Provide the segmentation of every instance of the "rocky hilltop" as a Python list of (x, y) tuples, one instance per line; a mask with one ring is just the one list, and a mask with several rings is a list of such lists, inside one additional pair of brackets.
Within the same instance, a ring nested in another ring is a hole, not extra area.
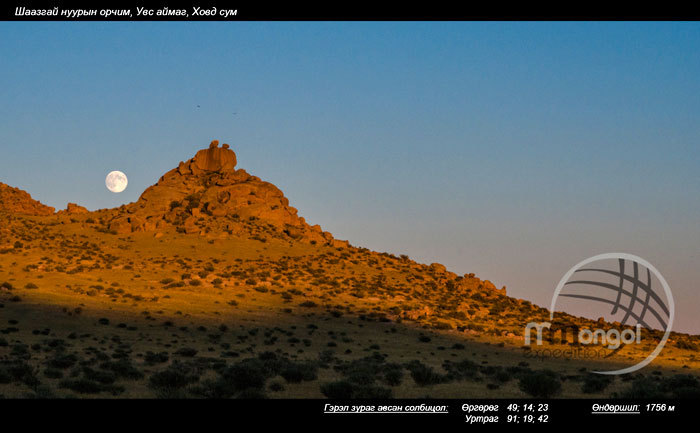
[(194, 156), (163, 175), (156, 184), (146, 189), (137, 201), (114, 210), (106, 218), (108, 229), (121, 235), (136, 232), (160, 232), (171, 226), (184, 233), (223, 238), (232, 235), (264, 239), (270, 237), (341, 246), (348, 242), (335, 240), (331, 234), (322, 230), (318, 225), (310, 226), (298, 213), (281, 191), (274, 185), (248, 173), (242, 169), (236, 169), (237, 161), (236, 155), (227, 143), (220, 146), (218, 140), (213, 140), (207, 149), (199, 150)]
[(18, 188), (10, 186), (0, 182), (0, 209), (9, 213), (15, 213), (27, 215), (43, 216), (52, 215), (55, 210), (53, 207), (47, 206), (33, 199), (30, 194)]

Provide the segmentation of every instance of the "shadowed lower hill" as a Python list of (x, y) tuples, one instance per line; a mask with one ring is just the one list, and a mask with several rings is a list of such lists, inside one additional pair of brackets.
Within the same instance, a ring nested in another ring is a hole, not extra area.
[[(643, 377), (601, 379), (587, 372), (602, 364), (627, 364), (647, 356), (646, 346), (628, 349), (606, 359), (570, 359), (535, 355), (523, 345), (523, 327), (529, 321), (547, 321), (549, 312), (524, 300), (516, 299), (472, 274), (457, 275), (439, 264), (420, 264), (408, 258), (355, 247), (305, 222), (277, 187), (237, 168), (235, 152), (214, 142), (149, 186), (136, 203), (92, 212), (73, 203), (57, 214), (20, 191), (1, 186), (0, 231), (0, 396), (238, 397), (488, 397), (626, 395), (632, 385), (667, 397), (680, 388), (692, 393), (698, 383), (697, 337), (673, 333), (665, 350)], [(592, 321), (559, 313), (560, 322), (588, 326)], [(547, 349), (576, 349), (570, 342), (547, 341)], [(658, 332), (644, 330), (650, 345)]]

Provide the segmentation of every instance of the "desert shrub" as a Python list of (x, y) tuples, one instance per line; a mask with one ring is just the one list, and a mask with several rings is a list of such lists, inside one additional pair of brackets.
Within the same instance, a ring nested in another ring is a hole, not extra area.
[(194, 395), (205, 398), (214, 399), (220, 399), (231, 398), (237, 392), (231, 386), (220, 378), (216, 380), (207, 379), (198, 384), (188, 388), (188, 391)]
[(12, 377), (9, 372), (5, 370), (5, 368), (0, 367), (0, 384), (8, 384), (12, 381)]
[(31, 355), (29, 349), (29, 345), (19, 343), (12, 346), (11, 356), (21, 359), (30, 359)]
[(583, 383), (581, 388), (582, 392), (587, 394), (603, 392), (612, 382), (613, 380), (610, 376), (606, 376), (598, 374), (589, 374), (583, 377)]
[(522, 391), (536, 398), (550, 398), (558, 394), (562, 388), (560, 379), (557, 374), (550, 370), (541, 370), (539, 371), (530, 371), (522, 374), (519, 380), (519, 386)]
[(661, 385), (660, 381), (646, 377), (636, 377), (632, 382), (632, 384), (619, 393), (620, 398), (636, 398), (641, 399), (662, 398), (666, 398), (666, 394)]
[(503, 369), (498, 370), (493, 376), (494, 380), (495, 380), (500, 383), (504, 383), (508, 382), (513, 379), (513, 375), (510, 371)]
[(675, 346), (679, 348), (684, 350), (688, 350), (697, 351), (698, 349), (698, 345), (689, 341), (685, 339), (679, 339), (675, 344)]
[(206, 382), (195, 390), (196, 394), (212, 398), (227, 398), (231, 397), (244, 398), (265, 398), (263, 392), (267, 380), (280, 374), (288, 383), (297, 383), (303, 381), (311, 381), (317, 379), (317, 364), (309, 362), (303, 363), (296, 363), (273, 352), (263, 352), (256, 357), (242, 360), (225, 368), (218, 368), (219, 376), (217, 380)]
[(51, 379), (62, 379), (64, 374), (62, 370), (53, 368), (46, 368), (44, 372), (44, 376)]
[(30, 282), (25, 285), (25, 289), (38, 289), (38, 286), (35, 284)]
[(123, 358), (117, 361), (107, 361), (100, 364), (100, 368), (104, 370), (110, 371), (115, 374), (118, 378), (125, 379), (134, 380), (138, 380), (144, 377), (144, 374), (133, 365), (128, 359)]
[(391, 363), (386, 365), (384, 372), (384, 380), (388, 385), (393, 386), (397, 386), (401, 384), (404, 375), (402, 366), (398, 364)]
[[(331, 350), (324, 350), (319, 353), (318, 358), (320, 364), (325, 365), (329, 364), (335, 360), (335, 356), (333, 351)], [(302, 340), (304, 341), (305, 346), (309, 347), (311, 345), (311, 341), (307, 339)]]
[(83, 372), (85, 379), (103, 384), (111, 384), (115, 382), (117, 378), (113, 372), (105, 371), (95, 370), (89, 367), (84, 367)]
[(181, 369), (174, 365), (170, 368), (153, 374), (149, 379), (149, 385), (156, 390), (175, 390), (183, 388), (186, 386), (198, 381), (198, 377), (189, 373), (186, 369)]
[(448, 330), (453, 329), (453, 325), (451, 323), (441, 320), (436, 320), (436, 321), (431, 324), (431, 325), (433, 329), (442, 330)]
[(13, 361), (11, 362), (7, 362), (0, 366), (10, 377), (10, 381), (22, 383), (28, 386), (34, 386), (39, 385), (40, 381), (37, 377), (37, 371), (25, 361)]
[(386, 363), (384, 356), (377, 353), (375, 354), (370, 356), (343, 363), (334, 367), (336, 371), (342, 374), (345, 380), (357, 385), (373, 385), (376, 381), (380, 381), (392, 386), (400, 384), (403, 377), (403, 365), (392, 363)]
[(695, 399), (700, 398), (700, 382), (697, 377), (690, 375), (679, 374), (663, 379), (658, 377), (632, 376), (628, 379), (631, 383), (628, 387), (619, 393), (615, 394), (617, 397), (626, 398), (654, 399), (659, 398), (690, 398)]
[(188, 202), (187, 207), (186, 205), (186, 210), (189, 211), (195, 208), (199, 208), (200, 201), (198, 197), (197, 197), (193, 194), (187, 196), (184, 200)]
[(235, 390), (241, 391), (250, 388), (260, 389), (264, 388), (266, 380), (271, 376), (271, 373), (264, 363), (256, 359), (249, 359), (240, 362), (229, 367), (222, 375), (223, 380), (231, 386)]
[(414, 360), (405, 366), (409, 371), (411, 376), (417, 385), (422, 386), (427, 386), (445, 382), (447, 378), (443, 375), (436, 372), (432, 367), (424, 365), (420, 361)]
[(274, 392), (279, 392), (284, 390), (285, 389), (284, 385), (280, 382), (273, 382), (269, 385), (269, 389)]
[(57, 369), (66, 369), (72, 367), (78, 360), (77, 355), (70, 353), (72, 354), (58, 354), (53, 358), (48, 361), (47, 365), (52, 368)]
[(268, 377), (264, 367), (260, 361), (254, 359), (247, 362), (242, 362), (234, 365), (221, 371), (218, 380), (207, 380), (200, 386), (192, 389), (192, 393), (209, 398), (229, 398), (238, 395), (248, 390), (259, 390), (263, 388)]
[(672, 397), (682, 399), (696, 399), (700, 398), (700, 382), (696, 376), (677, 374), (665, 380), (663, 386), (667, 390), (669, 391)]
[(55, 399), (56, 397), (53, 391), (50, 387), (44, 385), (40, 385), (33, 388), (32, 392), (24, 395), (23, 398), (32, 399)]
[(86, 379), (63, 379), (59, 384), (59, 388), (64, 388), (69, 389), (80, 394), (96, 394), (102, 392), (104, 389), (102, 385), (96, 382), (91, 381)]
[(303, 307), (310, 308), (317, 307), (317, 305), (315, 302), (311, 301), (306, 301), (298, 305), (301, 307)]
[(489, 373), (480, 367), (480, 365), (473, 361), (468, 359), (457, 362), (447, 362), (443, 364), (443, 366), (447, 372), (447, 379), (452, 380), (463, 380), (467, 379), (472, 380), (480, 380), (479, 372)]
[(198, 352), (196, 349), (184, 347), (174, 352), (177, 355), (185, 357), (194, 357)]
[(345, 378), (349, 381), (355, 384), (365, 385), (372, 384), (375, 382), (379, 373), (378, 369), (381, 368), (381, 364), (375, 363), (365, 359), (352, 362), (345, 366), (345, 368), (341, 370)]
[(147, 364), (151, 365), (163, 363), (167, 362), (169, 360), (169, 356), (167, 352), (162, 352), (156, 353), (149, 351), (144, 355), (144, 360)]
[(284, 366), (280, 372), (280, 375), (289, 383), (298, 383), (304, 381), (312, 381), (317, 379), (317, 366), (311, 363), (289, 363), (288, 365)]
[(486, 376), (494, 376), (503, 370), (502, 367), (499, 366), (481, 365), (479, 369), (480, 372)]

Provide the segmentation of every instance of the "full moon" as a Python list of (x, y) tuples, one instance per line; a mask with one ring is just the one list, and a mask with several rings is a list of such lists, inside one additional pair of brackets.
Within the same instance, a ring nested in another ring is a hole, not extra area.
[(107, 176), (105, 182), (107, 189), (114, 193), (119, 193), (125, 190), (128, 184), (128, 180), (126, 176), (123, 172), (119, 171), (111, 171)]

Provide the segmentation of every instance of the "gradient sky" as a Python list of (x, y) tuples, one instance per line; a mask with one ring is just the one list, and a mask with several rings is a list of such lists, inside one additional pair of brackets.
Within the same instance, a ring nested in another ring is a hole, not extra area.
[[(29, 191), (36, 199), (60, 209), (70, 200), (94, 210), (135, 201), (146, 187), (215, 138), (230, 144), (237, 154), (240, 167), (279, 186), (307, 220), (358, 246), (403, 254), (425, 263), (440, 262), (456, 273), (471, 273), (508, 287), (508, 294), (548, 306), (557, 281), (573, 265), (594, 254), (617, 251), (640, 255), (661, 271), (676, 297), (676, 330), (700, 333), (700, 170), (700, 23), (295, 23), (1, 22), (0, 31), (0, 181)], [(122, 170), (129, 178), (129, 188), (119, 195), (108, 192), (103, 179), (111, 170)]]

